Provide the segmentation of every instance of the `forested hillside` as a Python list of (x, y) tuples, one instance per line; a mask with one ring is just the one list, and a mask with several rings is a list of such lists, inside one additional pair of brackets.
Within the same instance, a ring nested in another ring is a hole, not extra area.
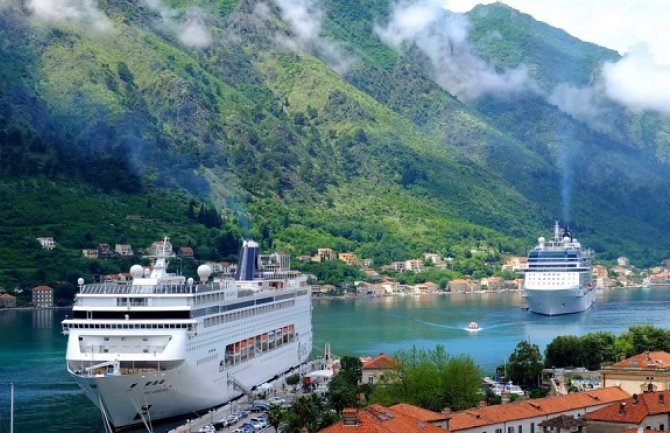
[[(85, 2), (54, 1), (50, 6), (31, 1), (0, 1), (0, 189), (3, 202), (0, 248), (0, 285), (15, 286), (31, 280), (70, 286), (76, 272), (96, 273), (109, 264), (79, 258), (80, 250), (102, 242), (126, 242), (143, 247), (165, 235), (194, 248), (198, 259), (233, 258), (235, 243), (245, 236), (260, 240), (264, 246), (300, 255), (326, 246), (384, 263), (432, 251), (462, 259), (481, 246), (494, 252), (487, 260), (498, 261), (503, 253), (522, 253), (558, 218), (571, 224), (580, 238), (605, 259), (627, 254), (640, 266), (664, 259), (670, 243), (664, 232), (670, 208), (670, 122), (660, 113), (630, 110), (606, 100), (596, 116), (590, 116), (568, 104), (565, 89), (593, 84), (603, 63), (619, 59), (615, 52), (582, 42), (503, 5), (479, 6), (463, 17), (421, 2), (306, 0), (113, 1)], [(51, 254), (40, 251), (34, 238), (53, 235), (60, 248)], [(422, 26), (406, 26), (414, 6), (430, 17)], [(222, 220), (208, 224), (196, 214), (214, 207)]]

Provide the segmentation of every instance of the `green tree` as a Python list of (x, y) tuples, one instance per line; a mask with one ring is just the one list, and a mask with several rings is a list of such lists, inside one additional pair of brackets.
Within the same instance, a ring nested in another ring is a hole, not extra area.
[(293, 374), (286, 377), (285, 381), (287, 385), (292, 386), (294, 391), (295, 391), (296, 387), (299, 383), (300, 382), (300, 378), (299, 374), (295, 373), (297, 374)]
[(522, 339), (517, 345), (514, 351), (509, 357), (507, 366), (508, 376), (512, 381), (524, 386), (536, 386), (543, 367), (543, 360), (542, 355), (538, 346)]
[(440, 411), (448, 404), (457, 409), (471, 407), (479, 401), (479, 393), (481, 382), (481, 372), (472, 359), (468, 357), (451, 358), (446, 352), (443, 346), (439, 345), (432, 350), (426, 350), (414, 348), (405, 352), (399, 352), (395, 355), (399, 362), (398, 368), (382, 377), (370, 396), (370, 401), (388, 405), (405, 402), (431, 410)]
[(329, 410), (329, 408), (320, 404), (316, 395), (310, 396), (301, 396), (296, 399), (291, 407), (286, 410), (280, 426), (283, 433), (300, 433), (301, 428), (307, 428), (309, 433), (315, 433), (337, 421), (337, 416)]
[(475, 406), (480, 399), (482, 371), (472, 358), (465, 356), (460, 356), (456, 358), (450, 358), (445, 366), (444, 389), (446, 402), (452, 410), (460, 410), (469, 408)]
[(331, 380), (328, 387), (328, 397), (330, 405), (340, 414), (345, 407), (355, 407), (359, 405), (356, 397), (357, 393), (357, 383), (352, 380), (352, 374), (340, 370)]
[(362, 363), (358, 357), (345, 356), (340, 359), (341, 370), (331, 379), (329, 386), (329, 401), (332, 407), (339, 413), (346, 407), (354, 407), (358, 405), (357, 394), (359, 391), (359, 385), (362, 375)]
[(279, 405), (274, 405), (274, 404), (269, 407), (268, 413), (268, 424), (274, 428), (277, 432), (279, 426), (285, 418), (285, 412), (283, 408)]
[(611, 363), (616, 361), (618, 356), (614, 345), (615, 339), (614, 335), (608, 332), (593, 332), (580, 337), (581, 351), (583, 358), (582, 365), (589, 370), (600, 370), (602, 363)]
[(347, 356), (343, 356), (340, 360), (341, 369), (339, 373), (344, 373), (348, 376), (348, 380), (357, 385), (361, 380), (362, 376), (362, 364), (361, 360), (357, 357)]
[(545, 349), (545, 367), (549, 368), (554, 367), (558, 367), (559, 368), (571, 366), (575, 367), (582, 366), (581, 364), (583, 359), (582, 350), (582, 345), (579, 337), (568, 335), (563, 335), (555, 338), (549, 343)]

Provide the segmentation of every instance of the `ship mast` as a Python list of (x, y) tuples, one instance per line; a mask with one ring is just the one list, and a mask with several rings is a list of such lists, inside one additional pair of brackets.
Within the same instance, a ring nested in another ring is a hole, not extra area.
[(559, 241), (560, 240), (559, 235), (560, 237), (560, 227), (558, 221), (555, 221), (554, 232), (554, 239), (555, 241)]

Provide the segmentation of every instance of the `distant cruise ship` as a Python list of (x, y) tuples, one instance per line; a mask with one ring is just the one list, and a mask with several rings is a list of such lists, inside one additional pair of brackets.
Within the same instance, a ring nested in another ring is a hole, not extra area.
[(527, 268), (517, 270), (524, 274), (524, 295), (529, 310), (535, 313), (546, 315), (558, 315), (582, 312), (590, 308), (594, 301), (596, 293), (595, 283), (592, 279), (592, 255), (590, 250), (583, 249), (580, 243), (573, 237), (567, 227), (562, 234), (557, 221), (554, 228), (554, 239), (547, 242), (543, 236), (538, 239), (538, 245), (529, 252)]
[(209, 280), (212, 270), (204, 264), (197, 269), (201, 282), (167, 273), (168, 258), (167, 237), (150, 272), (139, 265), (131, 266), (132, 282), (109, 282), (85, 285), (81, 278), (73, 309), (73, 317), (62, 321), (63, 332), (69, 335), (66, 356), (67, 369), (91, 401), (100, 409), (105, 422), (119, 428), (192, 413), (218, 406), (306, 361), (312, 351), (311, 295), (304, 275), (288, 270), (288, 256), (279, 253), (264, 255), (258, 254), (258, 243), (245, 240), (240, 256), (235, 278)]

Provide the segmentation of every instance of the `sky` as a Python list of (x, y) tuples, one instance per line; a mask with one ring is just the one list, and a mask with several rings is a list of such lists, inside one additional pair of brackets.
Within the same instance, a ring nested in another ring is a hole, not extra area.
[[(503, 0), (502, 2), (554, 27), (560, 28), (577, 38), (616, 50), (623, 56), (619, 61), (602, 65), (602, 79), (587, 88), (559, 86), (550, 98), (555, 105), (576, 117), (598, 126), (599, 107), (595, 101), (602, 95), (632, 110), (652, 110), (670, 116), (670, 49), (670, 26), (670, 2), (666, 0)], [(467, 12), (479, 3), (494, 3), (494, 0), (439, 0), (444, 7), (453, 12)]]
[[(504, 0), (503, 3), (531, 15), (536, 19), (562, 29), (583, 40), (616, 50), (622, 55), (634, 50), (640, 50), (643, 44), (646, 48), (657, 63), (670, 65), (670, 51), (666, 47), (670, 46), (670, 2), (666, 0)], [(495, 3), (491, 0), (443, 0), (446, 8), (454, 12), (467, 12), (478, 3)]]

